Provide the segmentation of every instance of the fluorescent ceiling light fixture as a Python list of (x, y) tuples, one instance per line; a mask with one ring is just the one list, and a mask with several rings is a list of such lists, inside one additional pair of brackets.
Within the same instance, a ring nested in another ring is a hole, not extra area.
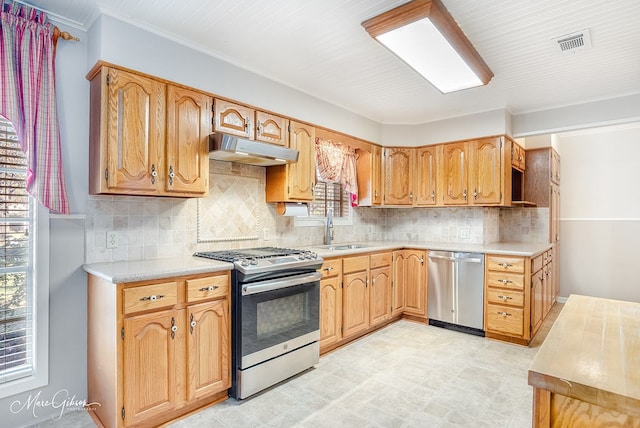
[(479, 86), (486, 85), (494, 75), (443, 5), (439, 0), (414, 0), (361, 23), (367, 32), (376, 40), (387, 48), (425, 78), (442, 93), (447, 93)]

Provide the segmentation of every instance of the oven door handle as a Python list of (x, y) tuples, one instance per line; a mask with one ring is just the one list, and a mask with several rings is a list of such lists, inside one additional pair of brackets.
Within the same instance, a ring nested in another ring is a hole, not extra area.
[(322, 274), (319, 271), (307, 274), (275, 280), (268, 280), (242, 285), (242, 295), (244, 296), (259, 293), (281, 289), (285, 288), (309, 283), (318, 281), (322, 278)]

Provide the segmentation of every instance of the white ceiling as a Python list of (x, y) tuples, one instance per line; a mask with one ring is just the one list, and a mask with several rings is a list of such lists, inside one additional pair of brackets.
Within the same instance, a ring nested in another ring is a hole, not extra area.
[[(100, 11), (172, 38), (255, 72), (379, 122), (387, 124), (414, 124), (498, 109), (506, 109), (513, 114), (517, 114), (626, 95), (640, 93), (640, 0), (442, 0), (445, 5), (495, 75), (487, 86), (443, 95), (370, 37), (361, 26), (361, 22), (405, 2), (401, 0), (129, 0), (26, 0), (25, 2), (58, 15), (55, 19), (87, 30)], [(591, 31), (592, 49), (572, 54), (562, 54), (550, 39), (587, 28)]]

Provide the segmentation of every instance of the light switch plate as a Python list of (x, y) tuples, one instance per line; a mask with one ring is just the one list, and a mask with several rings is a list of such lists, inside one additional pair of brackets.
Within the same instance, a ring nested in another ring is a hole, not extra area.
[(459, 231), (459, 235), (461, 239), (470, 239), (470, 228), (460, 228)]

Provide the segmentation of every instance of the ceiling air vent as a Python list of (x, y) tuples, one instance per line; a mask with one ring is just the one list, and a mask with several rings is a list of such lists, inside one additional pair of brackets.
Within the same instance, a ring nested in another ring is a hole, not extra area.
[(560, 50), (561, 53), (574, 53), (591, 48), (591, 40), (589, 28), (584, 30), (568, 34), (558, 37), (554, 38), (553, 40)]

